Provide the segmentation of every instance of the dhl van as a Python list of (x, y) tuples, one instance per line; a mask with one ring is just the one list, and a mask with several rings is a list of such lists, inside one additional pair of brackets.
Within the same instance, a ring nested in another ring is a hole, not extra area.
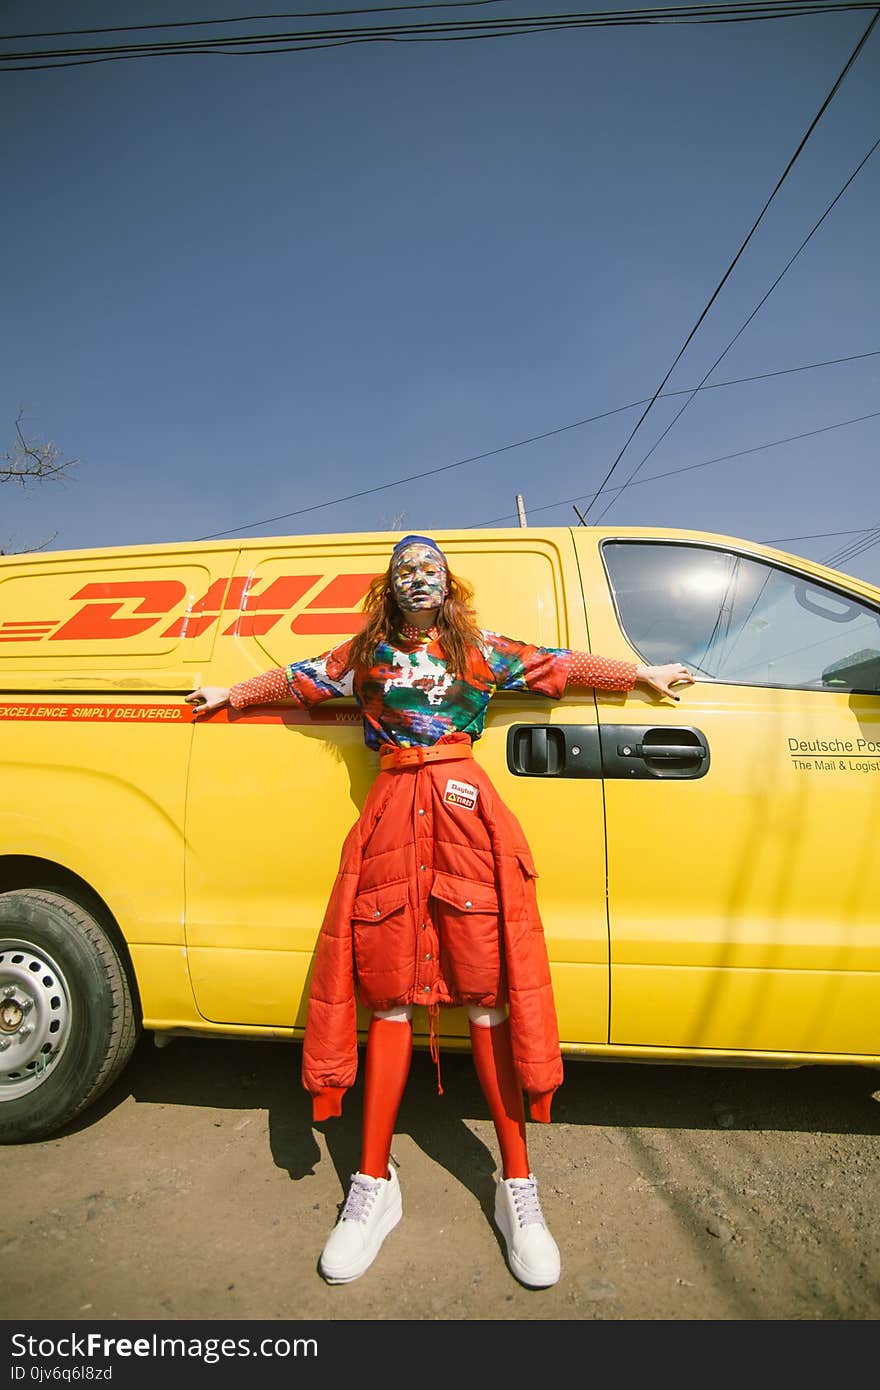
[[(525, 827), (540, 872), (539, 889), (564, 1055), (704, 1064), (880, 1063), (880, 589), (790, 554), (726, 536), (675, 530), (581, 527), (438, 532), (453, 569), (474, 584), (481, 625), (521, 639), (655, 664), (681, 659), (698, 678), (676, 704), (650, 694), (498, 695), (475, 753)], [(325, 651), (357, 630), (368, 581), (386, 567), (395, 535), (341, 534), (14, 556), (0, 560), (0, 1138), (9, 1143), (50, 1135), (95, 1099), (123, 1069), (139, 1033), (301, 1038), (313, 952), (343, 838), (359, 811), (377, 767), (352, 702), (334, 701), (310, 713), (292, 706), (257, 707), (195, 720), (184, 696), (201, 685), (227, 686), (264, 670)], [(464, 1011), (443, 1013), (444, 1045), (467, 1047)], [(416, 1042), (427, 1042), (427, 1025), (416, 1010)]]

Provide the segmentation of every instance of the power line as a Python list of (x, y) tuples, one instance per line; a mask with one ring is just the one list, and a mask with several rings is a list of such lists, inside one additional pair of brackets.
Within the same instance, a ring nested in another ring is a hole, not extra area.
[[(638, 400), (550, 430), (435, 468), (425, 470), (363, 490), (251, 523), (241, 524), (223, 531), (193, 539), (198, 540), (216, 539), (260, 526), (268, 525), (396, 487), (454, 469), (573, 430), (637, 407), (647, 399)], [(765, 379), (878, 356), (880, 349), (785, 369), (781, 369), (723, 382), (704, 388), (714, 390)], [(670, 396), (684, 394), (692, 388), (665, 393)]]
[(857, 528), (852, 530), (834, 531), (823, 533), (817, 533), (766, 540), (760, 543), (770, 546), (804, 540), (820, 539), (843, 535), (864, 535), (866, 528)]
[(620, 494), (637, 475), (641, 469), (683, 414), (699, 389), (705, 386), (706, 382), (734, 344), (755, 317), (836, 204), (870, 158), (880, 145), (879, 137), (835, 196), (755, 307), (704, 375), (698, 386), (694, 388), (673, 418), (641, 460), (615, 498), (611, 499), (595, 521), (598, 525), (612, 505), (619, 500)]
[[(10, 71), (31, 71), (151, 57), (218, 55), (223, 56), (258, 56), (375, 42), (447, 42), (517, 36), (559, 30), (678, 24), (752, 23), (851, 11), (876, 10), (876, 4), (861, 0), (843, 4), (820, 0), (773, 0), (766, 4), (749, 3), (672, 7), (641, 10), (567, 13), (490, 19), (322, 29), (307, 29), (258, 34), (155, 42), (13, 51), (0, 56)], [(31, 35), (5, 36), (6, 43)], [(128, 26), (137, 30), (152, 26)], [(322, 11), (310, 16), (320, 19)]]
[(864, 31), (802, 138), (758, 216), (693, 327), (660, 384), (608, 470), (599, 488), (590, 501), (585, 510), (586, 517), (591, 507), (618, 465), (632, 440), (667, 382), (740, 259), (768, 209), (790, 173), (812, 134), (857, 58), (880, 16), (880, 9), (875, 9), (874, 15)]
[(419, 3), (310, 11), (279, 12), (232, 17), (149, 23), (120, 26), (111, 26), (7, 35), (0, 35), (0, 42), (22, 39), (32, 39), (120, 33), (227, 25), (285, 19), (322, 18), (361, 14), (405, 12), (414, 10), (471, 8), (506, 3), (506, 0), (429, 0), (427, 3)]
[[(635, 486), (642, 485), (721, 462), (725, 462), (793, 442), (875, 418), (880, 417), (880, 410), (859, 417), (855, 417), (823, 427), (794, 435), (735, 452), (663, 472), (636, 481)], [(583, 496), (562, 499), (553, 503), (537, 507), (530, 506), (530, 514), (549, 510), (561, 506), (583, 501)], [(474, 529), (491, 526), (512, 518), (510, 513), (490, 520), (476, 523)]]
[(860, 554), (880, 541), (880, 526), (874, 525), (863, 533), (860, 540), (852, 542), (829, 555), (823, 562), (835, 566)]

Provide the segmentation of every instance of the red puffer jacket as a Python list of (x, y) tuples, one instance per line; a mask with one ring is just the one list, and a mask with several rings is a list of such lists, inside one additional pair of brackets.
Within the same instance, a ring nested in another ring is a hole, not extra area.
[(496, 792), (487, 774), (470, 755), (458, 759), (380, 772), (347, 839), (319, 938), (311, 986), (303, 1054), (303, 1085), (314, 1097), (316, 1118), (338, 1113), (343, 1092), (354, 1083), (357, 1067), (355, 990), (363, 1005), (374, 1012), (403, 1004), (509, 1006), (514, 1063), (522, 1087), (534, 1102), (554, 1091), (562, 1081), (562, 1064), (546, 946), (535, 894), (536, 871), (521, 826)]

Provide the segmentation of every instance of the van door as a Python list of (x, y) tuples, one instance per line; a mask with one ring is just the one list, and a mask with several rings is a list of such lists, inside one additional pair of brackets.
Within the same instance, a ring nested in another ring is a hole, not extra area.
[(836, 574), (718, 541), (630, 539), (591, 530), (574, 532), (587, 593), (593, 648), (619, 654), (623, 641), (648, 665), (681, 659), (698, 679), (676, 704), (637, 690), (622, 703), (603, 697), (598, 701), (605, 782), (611, 942), (611, 1042), (618, 1047), (776, 1054), (875, 1056), (880, 1052), (880, 855), (880, 608)]
[[(201, 1014), (215, 1022), (302, 1029), (305, 1022), (309, 969), (344, 836), (357, 817), (378, 767), (378, 757), (364, 748), (359, 714), (351, 701), (332, 701), (310, 714), (292, 707), (265, 707), (199, 722), (194, 730), (187, 822), (187, 943), (193, 985)], [(604, 900), (605, 865), (600, 781), (515, 775), (507, 767), (507, 736), (515, 725), (596, 724), (595, 702), (590, 694), (558, 704), (539, 696), (503, 695), (494, 700), (476, 754), (523, 825), (541, 875), (538, 886), (564, 1042), (607, 1041), (608, 947)], [(219, 631), (212, 669), (201, 683), (226, 686), (265, 670), (326, 651), (357, 630), (365, 587), (388, 563), (393, 538), (383, 535), (309, 538), (247, 546), (237, 576), (238, 608)], [(436, 532), (454, 571), (474, 585), (481, 625), (540, 645), (585, 647), (586, 635), (579, 577), (569, 530), (545, 534), (518, 530), (482, 536)], [(463, 1010), (443, 1012), (443, 1036), (468, 1036)], [(417, 1012), (417, 1035), (424, 1021)]]

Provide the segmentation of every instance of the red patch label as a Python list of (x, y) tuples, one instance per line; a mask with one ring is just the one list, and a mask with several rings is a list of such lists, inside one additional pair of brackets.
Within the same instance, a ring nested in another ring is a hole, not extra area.
[(467, 810), (474, 811), (479, 793), (478, 788), (470, 784), (454, 779), (448, 779), (444, 793), (444, 802), (455, 805)]

